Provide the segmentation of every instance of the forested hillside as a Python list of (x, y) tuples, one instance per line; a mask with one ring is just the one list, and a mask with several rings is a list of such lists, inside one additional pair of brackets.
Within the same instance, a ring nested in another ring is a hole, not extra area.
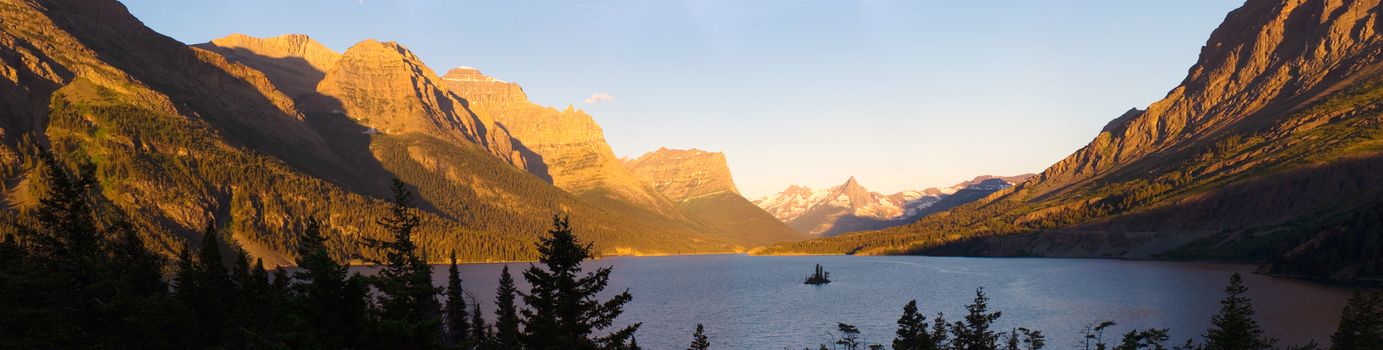
[(382, 234), (370, 224), (387, 210), (389, 180), (399, 177), (419, 193), (422, 224), (414, 234), (426, 259), (440, 262), (454, 250), (463, 261), (532, 259), (534, 242), (553, 213), (569, 213), (578, 219), (571, 223), (604, 254), (663, 254), (743, 251), (748, 243), (729, 236), (707, 234), (695, 223), (641, 211), (624, 211), (584, 199), (556, 187), (534, 171), (536, 155), (487, 116), (475, 113), (401, 44), (366, 41), (341, 56), (303, 38), (286, 37), (300, 62), (282, 56), (259, 59), (276, 65), (253, 67), (251, 57), (191, 47), (148, 29), (115, 0), (76, 2), (58, 1), (0, 1), (0, 91), (0, 146), (4, 190), (0, 197), (6, 221), (19, 221), (28, 214), (45, 179), (35, 172), (39, 149), (50, 149), (59, 161), (74, 166), (88, 164), (98, 181), (99, 206), (108, 216), (129, 221), (151, 247), (168, 256), (199, 240), (206, 223), (218, 222), (234, 242), (271, 265), (291, 264), (303, 220), (309, 216), (321, 218), (329, 249), (346, 257), (373, 258), (360, 242)]
[[(767, 253), (804, 253), (1017, 255), (1203, 259), (1273, 262), (1266, 270), (1346, 278), (1379, 278), (1383, 259), (1376, 239), (1345, 227), (1373, 216), (1383, 189), (1383, 89), (1383, 38), (1377, 31), (1378, 1), (1254, 1), (1229, 14), (1220, 28), (1213, 33), (1184, 82), (1145, 110), (1131, 110), (1110, 123), (1090, 144), (1017, 187), (904, 227), (773, 247)], [(1363, 249), (1349, 254), (1358, 260), (1338, 258), (1338, 251)], [(1348, 242), (1368, 243), (1361, 246), (1339, 246)]]

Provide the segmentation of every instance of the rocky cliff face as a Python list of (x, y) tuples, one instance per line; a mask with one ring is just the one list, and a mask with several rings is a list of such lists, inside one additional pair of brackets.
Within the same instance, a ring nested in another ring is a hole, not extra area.
[(624, 164), (646, 184), (676, 203), (691, 219), (726, 238), (746, 241), (758, 245), (800, 240), (807, 237), (796, 231), (740, 195), (734, 183), (724, 153), (693, 149), (683, 150), (661, 148), (634, 159), (625, 159)]
[[(1116, 207), (1109, 213), (1073, 220), (1069, 224), (1084, 224), (1099, 216), (1150, 215), (1147, 209), (1165, 207), (1201, 207), (1191, 204), (1208, 193), (1194, 194), (1197, 190), (1219, 192), (1295, 172), (1298, 166), (1321, 168), (1332, 159), (1310, 159), (1303, 146), (1314, 143), (1319, 148), (1309, 151), (1325, 155), (1336, 149), (1355, 156), (1372, 157), (1366, 149), (1347, 149), (1346, 143), (1369, 142), (1370, 135), (1347, 136), (1321, 127), (1331, 124), (1361, 122), (1350, 118), (1373, 118), (1369, 104), (1332, 105), (1330, 101), (1365, 100), (1351, 94), (1368, 94), (1367, 82), (1377, 75), (1383, 51), (1383, 37), (1378, 32), (1379, 1), (1312, 1), (1249, 1), (1226, 17), (1225, 22), (1213, 32), (1185, 80), (1163, 99), (1142, 110), (1131, 110), (1110, 123), (1091, 143), (1045, 171), (1027, 190), (1014, 193), (1049, 208), (1068, 207), (1075, 200), (1093, 201), (1110, 200), (1110, 193), (1123, 188), (1138, 188), (1146, 192), (1136, 202)], [(1280, 224), (1298, 216), (1329, 209), (1325, 206), (1282, 205), (1278, 208), (1296, 208), (1279, 216), (1253, 215), (1258, 219), (1214, 224), (1201, 220), (1200, 227), (1241, 228)], [(1019, 223), (1044, 221), (1063, 210), (1041, 210), (1018, 219)], [(1293, 191), (1294, 201), (1307, 202), (1330, 195)], [(1226, 219), (1237, 215), (1221, 209), (1214, 214)], [(1133, 184), (1139, 180), (1161, 183), (1157, 186)], [(1233, 196), (1235, 202), (1257, 196)]]
[(377, 132), (389, 134), (423, 133), (478, 145), (497, 157), (524, 169), (526, 158), (507, 130), (498, 127), (492, 118), (472, 112), (460, 98), (448, 90), (439, 77), (408, 49), (397, 43), (365, 40), (348, 49), (317, 86), (317, 95), (309, 99), (306, 105), (318, 112), (344, 114)]
[[(32, 185), (25, 162), (33, 162), (33, 148), (45, 145), (69, 162), (93, 162), (102, 181), (101, 193), (110, 212), (126, 215), (152, 245), (167, 248), (181, 245), (178, 233), (194, 232), (208, 223), (244, 208), (245, 202), (276, 197), (285, 193), (239, 181), (235, 172), (257, 173), (268, 179), (284, 173), (284, 162), (302, 165), (293, 171), (301, 180), (304, 172), (327, 178), (348, 168), (307, 124), (290, 99), (274, 87), (263, 74), (205, 51), (188, 48), (143, 26), (115, 1), (0, 2), (0, 71), (8, 78), (0, 81), (0, 89), (16, 92), (0, 97), (0, 109), (9, 112), (0, 117), (0, 144), (5, 145), (3, 174), (6, 182)], [(278, 255), (252, 239), (265, 229), (282, 223), (270, 217), (282, 213), (280, 207), (260, 208), (268, 217), (239, 227), (244, 230), (234, 237), (247, 248), (273, 261)], [(2, 193), (6, 216), (32, 202), (21, 200), (33, 189), (23, 186)], [(240, 166), (235, 171), (211, 172), (210, 164)], [(204, 184), (211, 177), (224, 181), (215, 187)], [(260, 163), (266, 157), (276, 157), (280, 163)], [(322, 184), (308, 180), (299, 184), (309, 187)], [(243, 150), (253, 148), (258, 155), (247, 156)], [(263, 200), (261, 204), (281, 204), (280, 200)]]
[[(1184, 81), (1146, 109), (1133, 109), (1112, 121), (1089, 144), (1018, 187), (904, 227), (866, 233), (840, 240), (779, 247), (794, 252), (810, 247), (870, 254), (933, 252), (953, 254), (1157, 257), (1262, 261), (1311, 261), (1313, 274), (1350, 278), (1359, 277), (1358, 261), (1330, 261), (1321, 255), (1347, 256), (1325, 242), (1349, 242), (1338, 231), (1319, 227), (1371, 208), (1383, 192), (1383, 180), (1367, 175), (1383, 158), (1383, 99), (1383, 35), (1379, 35), (1380, 2), (1375, 0), (1250, 0), (1227, 16), (1223, 24), (1213, 32)], [(1274, 263), (1274, 269), (1287, 272), (1292, 263)]]
[(233, 34), (228, 36), (192, 46), (214, 52), (233, 62), (244, 64), (262, 72), (281, 90), (293, 98), (298, 98), (315, 92), (317, 85), (325, 76), (326, 72), (335, 66), (341, 55), (305, 35), (297, 34), (288, 34), (270, 38), (258, 38), (240, 34)]
[(1278, 1), (1254, 0), (1231, 12), (1220, 27), (1213, 32), (1185, 80), (1164, 98), (1143, 110), (1131, 110), (1109, 124), (1090, 144), (1044, 171), (1035, 189), (1050, 191), (1063, 184), (1081, 182), (1129, 167), (1153, 154), (1164, 157), (1228, 132), (1262, 127), (1352, 81), (1362, 73), (1376, 68), (1382, 37), (1378, 33), (1378, 1), (1304, 0)]
[[(168, 254), (199, 238), (202, 227), (213, 222), (240, 246), (271, 265), (290, 263), (303, 217), (320, 218), (333, 252), (348, 256), (377, 257), (361, 241), (383, 236), (374, 219), (388, 215), (387, 185), (391, 177), (404, 180), (417, 195), (421, 223), (414, 238), (434, 262), (454, 250), (463, 261), (532, 259), (534, 234), (548, 229), (552, 213), (570, 213), (576, 232), (606, 254), (704, 253), (742, 251), (749, 243), (694, 222), (676, 221), (613, 208), (568, 193), (512, 165), (502, 127), (472, 112), (408, 51), (393, 43), (368, 42), (357, 45), (333, 63), (293, 55), (313, 56), (314, 45), (295, 36), (271, 40), (279, 44), (223, 41), (233, 52), (209, 44), (190, 47), (146, 28), (115, 0), (60, 1), (0, 1), (0, 146), (0, 222), (18, 222), (43, 182), (34, 174), (36, 148), (46, 145), (65, 164), (91, 162), (100, 185), (97, 202), (102, 213), (129, 220), (151, 247)], [(326, 66), (316, 92), (301, 96), (286, 95), (280, 85), (293, 89), (298, 76), (278, 76), (298, 68), (315, 70)], [(271, 67), (260, 56), (288, 58), (317, 63)]]
[(540, 157), (546, 175), (555, 186), (571, 193), (623, 206), (631, 210), (646, 210), (660, 216), (680, 220), (685, 219), (674, 204), (648, 187), (622, 165), (605, 139), (602, 130), (592, 117), (584, 112), (570, 107), (560, 110), (535, 104), (529, 101), (519, 85), (487, 76), (475, 68), (463, 67), (450, 70), (442, 79), (448, 89), (463, 98), (477, 114), (492, 117), (504, 128)]
[(685, 150), (676, 150), (661, 148), (624, 163), (644, 182), (649, 184), (667, 198), (680, 202), (699, 197), (722, 193), (739, 194), (733, 180), (724, 154), (719, 152), (708, 152), (695, 149)]
[[(450, 70), (442, 77), (448, 87), (452, 87), (456, 93), (461, 94), (470, 103), (485, 106), (482, 108), (501, 107), (520, 107), (524, 106), (541, 107), (531, 103), (520, 85), (516, 83), (497, 79), (484, 74), (479, 69), (472, 67), (458, 67)], [(495, 112), (503, 112), (503, 108), (496, 108)]]

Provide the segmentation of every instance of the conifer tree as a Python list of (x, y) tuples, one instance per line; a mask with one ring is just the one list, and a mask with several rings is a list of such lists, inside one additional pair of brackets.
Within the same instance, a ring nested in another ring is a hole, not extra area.
[(160, 280), (161, 260), (146, 249), (121, 216), (98, 216), (99, 193), (95, 192), (94, 167), (87, 163), (72, 173), (45, 150), (40, 150), (37, 157), (41, 164), (39, 182), (46, 185), (33, 212), (33, 221), (13, 220), (6, 212), (3, 231), (14, 234), (0, 239), (0, 293), (0, 348), (138, 348), (170, 346), (160, 335), (170, 331), (178, 331), (168, 304), (166, 285)]
[(186, 270), (180, 272), (180, 276), (176, 291), (179, 299), (183, 301), (188, 311), (188, 324), (192, 329), (190, 343), (192, 347), (208, 347), (223, 344), (224, 336), (228, 331), (232, 308), (235, 306), (239, 291), (224, 263), (215, 222), (209, 220), (203, 232), (201, 245), (194, 261), (189, 257), (180, 266)]
[(566, 218), (555, 214), (549, 236), (541, 238), (537, 246), (540, 266), (531, 264), (524, 272), (524, 276), (531, 286), (530, 292), (522, 295), (527, 308), (522, 310), (524, 330), (523, 341), (529, 350), (572, 349), (578, 350), (623, 348), (639, 327), (638, 323), (597, 336), (596, 332), (609, 328), (632, 297), (627, 290), (601, 302), (596, 296), (607, 287), (612, 268), (606, 267), (583, 273), (582, 260), (593, 258), (591, 245), (578, 242)]
[(1124, 334), (1119, 344), (1112, 349), (1116, 350), (1166, 350), (1167, 348), (1162, 344), (1171, 338), (1168, 333), (1169, 329), (1149, 329), (1144, 331), (1132, 330)]
[(194, 294), (199, 291), (196, 286), (197, 281), (200, 277), (198, 275), (198, 269), (190, 248), (184, 245), (180, 251), (177, 260), (175, 274), (172, 283), (173, 291), (178, 299), (190, 306), (192, 298), (196, 297)]
[(168, 285), (164, 282), (162, 277), (164, 261), (162, 257), (146, 248), (136, 232), (125, 222), (119, 222), (114, 225), (117, 233), (116, 241), (112, 243), (111, 264), (116, 267), (115, 276), (130, 292), (143, 296), (162, 296), (168, 292)]
[(1039, 350), (1045, 347), (1046, 343), (1046, 338), (1041, 331), (1033, 330), (1021, 327), (1017, 330), (1022, 333), (1022, 343), (1026, 346), (1025, 350)]
[[(326, 240), (322, 234), (320, 222), (309, 216), (304, 223), (304, 230), (300, 233), (296, 260), (299, 270), (293, 273), (291, 288), (293, 292), (295, 308), (304, 327), (305, 339), (298, 339), (304, 344), (303, 348), (332, 349), (357, 348), (362, 347), (361, 338), (366, 326), (368, 303), (367, 287), (360, 277), (349, 275), (348, 267), (334, 260), (326, 248)], [(281, 278), (286, 283), (289, 278)]]
[(43, 151), (40, 156), (45, 166), (44, 178), (48, 183), (45, 198), (41, 199), (34, 213), (40, 225), (29, 246), (33, 259), (46, 271), (62, 273), (74, 273), (82, 271), (90, 271), (90, 267), (98, 265), (97, 261), (84, 260), (99, 258), (101, 241), (92, 213), (89, 193), (96, 181), (88, 175), (93, 171), (89, 164), (85, 165), (80, 173), (71, 173), (47, 152)]
[(235, 262), (230, 272), (232, 281), (235, 285), (235, 292), (228, 317), (226, 332), (227, 348), (236, 349), (244, 349), (250, 347), (250, 342), (260, 336), (259, 327), (263, 325), (267, 306), (265, 298), (268, 287), (267, 275), (264, 280), (255, 281), (254, 269), (249, 262), (250, 259), (245, 251), (236, 247), (234, 251)]
[(1250, 298), (1245, 295), (1248, 289), (1243, 283), (1241, 275), (1235, 272), (1230, 278), (1229, 285), (1225, 288), (1226, 298), (1221, 301), (1221, 308), (1218, 314), (1212, 316), (1212, 326), (1205, 336), (1206, 341), (1205, 350), (1250, 350), (1271, 349), (1276, 340), (1264, 336), (1264, 332), (1253, 318), (1255, 312)]
[(939, 312), (933, 320), (930, 336), (932, 339), (935, 349), (941, 350), (945, 349), (950, 350), (950, 340), (949, 336), (950, 332), (950, 325), (945, 318), (943, 313)]
[(707, 337), (704, 333), (704, 326), (700, 323), (698, 323), (695, 330), (693, 334), (693, 340), (689, 346), (688, 350), (705, 350), (709, 349), (710, 345), (709, 341)]
[(450, 258), (450, 264), (448, 272), (448, 282), (446, 292), (446, 302), (443, 314), (443, 321), (445, 328), (445, 343), (449, 346), (459, 346), (467, 343), (471, 331), (464, 296), (464, 292), (456, 260), (455, 252), (453, 251)]
[(1141, 337), (1137, 330), (1131, 330), (1124, 334), (1119, 344), (1114, 347), (1114, 350), (1139, 350), (1143, 342)]
[(20, 288), (29, 289), (22, 298), (27, 305), (19, 306), (21, 322), (29, 323), (30, 338), (42, 347), (64, 348), (76, 345), (71, 338), (88, 338), (102, 326), (99, 309), (106, 298), (101, 291), (108, 279), (101, 267), (107, 266), (101, 250), (101, 234), (97, 229), (88, 195), (95, 182), (88, 174), (92, 172), (88, 164), (79, 172), (71, 172), (44, 150), (40, 155), (44, 168), (43, 178), (48, 185), (34, 212), (38, 226), (30, 232), (25, 243), (28, 252), (23, 274), (29, 277), (20, 283), (29, 285)]
[(168, 285), (163, 279), (164, 258), (147, 249), (135, 230), (122, 218), (109, 226), (106, 236), (110, 238), (107, 242), (107, 267), (99, 267), (106, 275), (105, 279), (108, 286), (103, 294), (109, 296), (104, 305), (109, 318), (105, 321), (104, 332), (94, 332), (93, 338), (102, 333), (106, 334), (103, 340), (92, 339), (93, 344), (99, 343), (108, 348), (166, 348), (174, 346), (170, 334), (178, 334), (182, 332), (177, 317), (179, 313), (176, 300), (171, 297)]
[[(19, 235), (0, 238), (0, 348), (20, 349), (25, 348), (38, 348), (55, 345), (44, 344), (31, 333), (38, 330), (33, 318), (38, 312), (32, 303), (42, 291), (35, 287), (40, 286), (37, 276), (30, 267), (33, 261), (31, 254), (18, 243)], [(24, 232), (25, 236), (33, 232)]]
[(833, 344), (842, 346), (844, 350), (862, 350), (866, 345), (865, 341), (860, 338), (860, 330), (854, 325), (839, 322), (837, 327), (840, 337)]
[(952, 347), (956, 350), (992, 350), (998, 348), (999, 334), (990, 329), (995, 321), (1002, 315), (1000, 311), (988, 312), (987, 300), (982, 287), (977, 289), (975, 298), (973, 303), (966, 306), (968, 313), (962, 321), (955, 322), (951, 327), (952, 339)]
[[(518, 312), (515, 302), (518, 292), (514, 285), (514, 281), (506, 264), (502, 270), (497, 290), (496, 305), (496, 314), (494, 346), (496, 350), (517, 350), (521, 348)], [(634, 342), (631, 338), (631, 348)]]
[(229, 337), (228, 348), (237, 349), (262, 348), (273, 348), (282, 345), (277, 333), (286, 325), (281, 324), (275, 302), (274, 290), (268, 273), (261, 259), (256, 259), (252, 265), (247, 253), (242, 249), (237, 249), (237, 262), (231, 276), (236, 285), (237, 296), (228, 327)]
[(1332, 343), (1331, 350), (1354, 350), (1375, 349), (1383, 345), (1383, 294), (1375, 292), (1366, 293), (1356, 290), (1351, 297), (1343, 310), (1339, 326), (1336, 331), (1331, 337)]
[(936, 350), (936, 345), (928, 331), (928, 324), (925, 316), (918, 311), (916, 300), (911, 300), (903, 307), (903, 312), (897, 322), (896, 336), (892, 343), (893, 350)]
[(470, 327), (468, 338), (472, 348), (481, 349), (489, 349), (491, 344), (490, 333), (490, 329), (483, 318), (480, 304), (476, 300), (471, 300), (475, 310), (471, 314), (471, 318), (469, 323)]
[(1112, 321), (1107, 320), (1105, 321), (1094, 322), (1087, 324), (1087, 325), (1082, 332), (1085, 350), (1107, 350), (1107, 344), (1103, 342), (1103, 332), (1110, 327), (1117, 325), (1117, 323)]
[(381, 346), (403, 349), (430, 349), (439, 347), (441, 339), (441, 307), (436, 297), (440, 290), (431, 284), (431, 266), (422, 259), (412, 238), (412, 234), (421, 222), (419, 216), (413, 212), (413, 196), (402, 181), (395, 179), (392, 186), (394, 201), (391, 207), (391, 215), (377, 221), (389, 234), (391, 240), (368, 239), (367, 243), (373, 248), (382, 251), (384, 260), (375, 262), (382, 267), (371, 279), (377, 292), (375, 314), (374, 341)]

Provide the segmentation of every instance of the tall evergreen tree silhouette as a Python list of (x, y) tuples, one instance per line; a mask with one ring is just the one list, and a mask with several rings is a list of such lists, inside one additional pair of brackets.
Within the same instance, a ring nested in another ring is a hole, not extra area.
[(274, 348), (284, 345), (279, 333), (287, 326), (283, 321), (281, 305), (277, 305), (281, 298), (278, 293), (287, 291), (277, 289), (273, 285), (261, 259), (255, 259), (253, 263), (245, 250), (235, 247), (235, 262), (231, 271), (232, 281), (235, 285), (235, 297), (229, 315), (226, 333), (226, 347), (230, 349), (243, 349)]
[(951, 326), (952, 340), (952, 347), (956, 350), (992, 350), (998, 348), (999, 334), (991, 330), (993, 323), (1002, 315), (999, 311), (989, 312), (987, 303), (989, 299), (984, 293), (982, 287), (976, 289), (976, 296), (972, 304), (965, 306), (968, 313), (962, 321), (958, 321)]
[(1011, 332), (1006, 333), (1004, 338), (1005, 346), (1005, 350), (1021, 350), (1020, 343), (1021, 345), (1020, 336), (1018, 330), (1015, 328), (1010, 331)]
[[(44, 166), (44, 180), (49, 184), (34, 213), (38, 221), (38, 228), (30, 243), (31, 258), (47, 271), (69, 274), (74, 277), (81, 277), (78, 270), (86, 270), (90, 267), (100, 265), (95, 261), (89, 261), (100, 257), (101, 238), (94, 217), (89, 194), (96, 182), (89, 174), (95, 171), (89, 164), (84, 164), (80, 172), (71, 173), (48, 152), (44, 151), (39, 154)], [(79, 279), (70, 282), (86, 282)]]
[(1383, 292), (1376, 291), (1367, 293), (1356, 290), (1351, 297), (1343, 310), (1340, 322), (1335, 333), (1331, 337), (1332, 343), (1331, 350), (1355, 350), (1376, 349), (1383, 346)]
[(1253, 318), (1255, 312), (1250, 298), (1245, 295), (1249, 288), (1243, 284), (1242, 275), (1234, 273), (1225, 289), (1226, 297), (1220, 302), (1221, 306), (1220, 312), (1212, 317), (1212, 326), (1205, 336), (1206, 341), (1205, 350), (1250, 350), (1271, 349), (1276, 340), (1264, 336), (1264, 332)]
[(928, 324), (925, 316), (918, 311), (916, 300), (910, 300), (903, 308), (903, 313), (897, 321), (897, 327), (892, 345), (892, 349), (897, 350), (936, 350), (936, 345), (928, 331)]
[(46, 150), (38, 150), (38, 176), (32, 177), (34, 183), (43, 185), (31, 220), (3, 220), (3, 231), (14, 234), (0, 239), (0, 307), (0, 348), (145, 348), (174, 346), (162, 335), (168, 332), (182, 333), (166, 286), (161, 277), (162, 259), (145, 249), (142, 242), (121, 216), (99, 214), (100, 196), (93, 176), (95, 169), (89, 162), (81, 165), (78, 171), (71, 171)]
[(31, 285), (21, 288), (30, 289), (24, 302), (34, 304), (19, 306), (22, 322), (31, 322), (30, 337), (47, 338), (42, 340), (52, 342), (52, 347), (67, 347), (75, 345), (70, 337), (86, 338), (85, 333), (98, 331), (101, 326), (100, 304), (104, 299), (101, 282), (108, 277), (97, 267), (104, 266), (101, 236), (94, 218), (89, 194), (96, 182), (89, 175), (93, 169), (85, 164), (79, 172), (72, 172), (45, 151), (40, 154), (44, 169), (42, 180), (48, 185), (34, 212), (38, 225), (27, 238), (28, 251), (26, 269)]
[(950, 349), (950, 325), (944, 317), (944, 313), (938, 312), (936, 316), (933, 320), (930, 336), (936, 349)]
[(411, 235), (421, 222), (419, 216), (413, 212), (413, 196), (402, 181), (395, 179), (392, 186), (394, 200), (389, 216), (377, 221), (389, 234), (390, 240), (367, 239), (368, 246), (383, 252), (384, 260), (375, 262), (382, 267), (371, 279), (377, 292), (376, 298), (374, 334), (376, 345), (400, 349), (428, 349), (440, 347), (441, 337), (441, 306), (435, 297), (441, 292), (431, 284), (431, 267), (421, 257)]
[(136, 231), (125, 222), (116, 222), (113, 228), (116, 234), (116, 240), (111, 245), (111, 263), (116, 267), (115, 276), (128, 290), (139, 295), (162, 295), (168, 293), (168, 285), (163, 280), (163, 267), (165, 263), (164, 258), (146, 248)]
[(693, 334), (693, 339), (688, 348), (688, 350), (706, 350), (710, 348), (710, 343), (707, 337), (704, 333), (704, 324), (698, 323)]
[(518, 291), (514, 284), (514, 281), (506, 264), (502, 270), (496, 297), (496, 314), (494, 348), (498, 350), (517, 350), (521, 348), (518, 312), (515, 302), (518, 295)]
[(467, 343), (471, 330), (467, 312), (466, 302), (454, 250), (450, 257), (445, 308), (443, 312), (443, 321), (445, 328), (445, 343), (449, 346), (459, 346)]
[(556, 214), (553, 218), (553, 228), (537, 244), (539, 266), (531, 264), (524, 272), (524, 277), (531, 286), (530, 292), (522, 295), (527, 308), (522, 310), (524, 330), (523, 341), (529, 350), (572, 349), (576, 350), (624, 348), (639, 327), (638, 323), (597, 336), (596, 332), (609, 328), (632, 297), (627, 290), (601, 302), (596, 296), (607, 287), (612, 268), (604, 267), (583, 274), (582, 261), (593, 258), (591, 245), (579, 243), (565, 217)]
[(361, 338), (367, 324), (368, 296), (368, 287), (360, 277), (351, 275), (347, 266), (337, 262), (327, 249), (320, 222), (312, 217), (307, 217), (300, 235), (296, 262), (300, 270), (293, 273), (291, 288), (296, 298), (295, 308), (303, 323), (305, 339), (300, 339), (304, 348), (333, 349), (358, 348), (362, 346)]
[(483, 318), (480, 304), (472, 298), (474, 311), (470, 314), (471, 316), (469, 324), (470, 328), (468, 337), (471, 347), (477, 349), (489, 349), (492, 343), (490, 336), (491, 330)]
[(192, 330), (188, 346), (200, 348), (223, 344), (225, 334), (229, 329), (230, 314), (238, 296), (236, 285), (224, 264), (217, 227), (214, 221), (209, 220), (202, 234), (202, 242), (194, 260), (189, 254), (184, 254), (179, 264), (180, 268), (175, 291), (178, 297), (188, 309), (188, 323)]

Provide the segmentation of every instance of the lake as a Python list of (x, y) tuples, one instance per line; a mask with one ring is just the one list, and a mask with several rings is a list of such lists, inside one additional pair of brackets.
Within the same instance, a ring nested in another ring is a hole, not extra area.
[[(1003, 311), (998, 328), (1027, 327), (1048, 335), (1048, 349), (1070, 349), (1081, 342), (1080, 331), (1091, 321), (1110, 320), (1120, 323), (1105, 333), (1107, 342), (1117, 342), (1119, 335), (1133, 328), (1171, 328), (1174, 345), (1203, 334), (1217, 308), (1230, 273), (1243, 273), (1260, 322), (1270, 334), (1288, 343), (1301, 343), (1311, 339), (1327, 343), (1350, 292), (1347, 288), (1252, 274), (1253, 266), (1244, 265), (1087, 259), (822, 256), (762, 257), (739, 255), (706, 255), (702, 256), (616, 257), (587, 262), (587, 267), (614, 266), (609, 291), (628, 289), (634, 296), (618, 324), (644, 323), (637, 334), (640, 345), (648, 349), (686, 349), (696, 323), (703, 323), (714, 349), (797, 349), (827, 342), (838, 321), (855, 324), (869, 342), (889, 344), (903, 304), (914, 298), (930, 320), (938, 312), (944, 312), (950, 322), (961, 318), (977, 287), (984, 287), (992, 310)], [(480, 301), (492, 321), (494, 292), (502, 264), (467, 264), (460, 267), (466, 290)], [(831, 275), (832, 283), (820, 287), (801, 283), (819, 262)], [(508, 263), (522, 291), (528, 289), (520, 273), (529, 263)], [(445, 265), (434, 268), (436, 284), (445, 286)]]

